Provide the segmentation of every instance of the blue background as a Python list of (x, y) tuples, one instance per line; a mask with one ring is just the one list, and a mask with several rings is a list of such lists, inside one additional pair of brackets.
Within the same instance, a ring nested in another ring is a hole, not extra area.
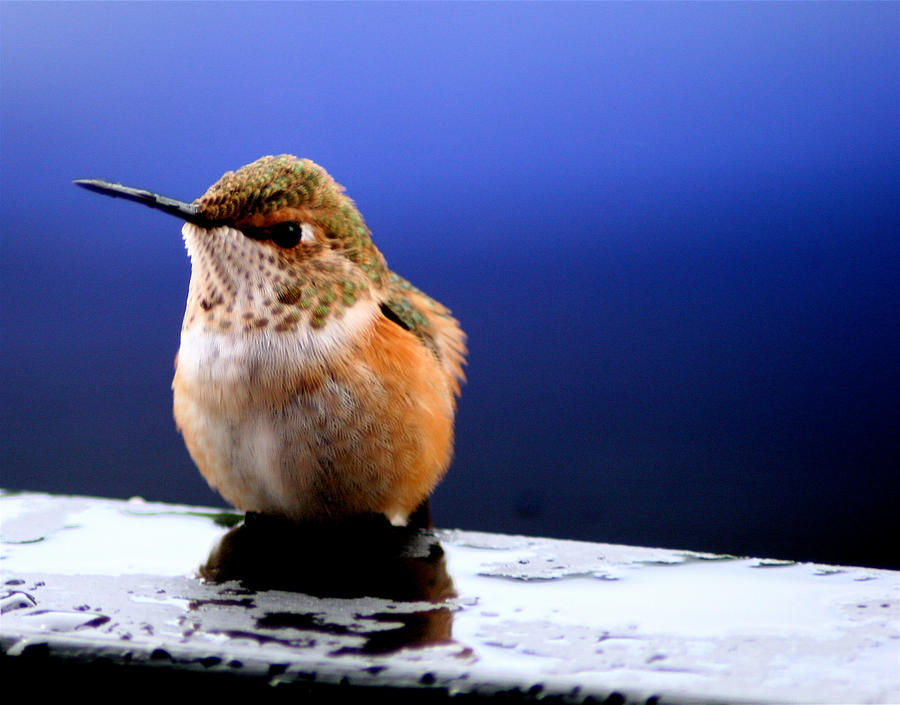
[(266, 154), (287, 152), (315, 159), (349, 189), (392, 267), (453, 309), (470, 337), (469, 379), (461, 401), (455, 464), (433, 499), (436, 523), (449, 526), (778, 557), (900, 567), (894, 536), (900, 527), (900, 365), (900, 5), (895, 3), (297, 4), (0, 4), (2, 109), (2, 380), (2, 486), (219, 505), (194, 468), (171, 421), (170, 381), (189, 274), (177, 221), (127, 202), (93, 196), (70, 185), (71, 178), (99, 176), (191, 201), (224, 173)]

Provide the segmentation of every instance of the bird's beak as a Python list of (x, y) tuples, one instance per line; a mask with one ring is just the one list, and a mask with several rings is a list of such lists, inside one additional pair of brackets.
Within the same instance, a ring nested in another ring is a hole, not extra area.
[(165, 212), (205, 228), (211, 228), (222, 224), (213, 221), (201, 214), (196, 204), (184, 202), (144, 190), (132, 188), (119, 184), (97, 179), (79, 179), (72, 182), (86, 189), (109, 196), (122, 198), (134, 201)]

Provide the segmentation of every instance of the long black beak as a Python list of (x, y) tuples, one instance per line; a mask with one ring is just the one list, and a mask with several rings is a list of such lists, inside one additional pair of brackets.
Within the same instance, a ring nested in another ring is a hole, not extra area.
[(145, 190), (137, 189), (99, 179), (79, 179), (72, 182), (77, 185), (94, 192), (134, 201), (162, 211), (205, 228), (211, 228), (221, 224), (211, 220), (202, 215), (196, 205), (159, 195)]

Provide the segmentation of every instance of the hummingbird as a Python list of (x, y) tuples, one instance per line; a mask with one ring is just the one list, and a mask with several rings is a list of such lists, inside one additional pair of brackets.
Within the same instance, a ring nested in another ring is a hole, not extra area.
[(98, 193), (132, 200), (185, 220), (182, 233), (192, 268), (173, 381), (174, 418), (190, 455), (209, 485), (239, 510), (301, 522), (338, 521), (364, 515), (382, 515), (399, 527), (425, 502), (446, 471), (452, 457), (454, 421), (467, 350), (463, 331), (448, 309), (390, 269), (353, 201), (322, 167), (306, 158), (268, 155), (223, 176), (197, 200), (185, 202), (104, 180), (84, 179), (73, 183)]

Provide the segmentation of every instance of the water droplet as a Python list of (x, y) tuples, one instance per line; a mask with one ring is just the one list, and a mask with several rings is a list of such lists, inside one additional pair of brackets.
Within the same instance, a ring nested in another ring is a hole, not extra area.
[(66, 632), (84, 628), (96, 628), (110, 621), (109, 617), (99, 614), (76, 611), (62, 611), (40, 610), (26, 615), (27, 619), (39, 622), (39, 628), (55, 632)]
[(0, 613), (4, 614), (14, 610), (33, 607), (37, 604), (33, 597), (23, 592), (14, 592), (0, 599)]

